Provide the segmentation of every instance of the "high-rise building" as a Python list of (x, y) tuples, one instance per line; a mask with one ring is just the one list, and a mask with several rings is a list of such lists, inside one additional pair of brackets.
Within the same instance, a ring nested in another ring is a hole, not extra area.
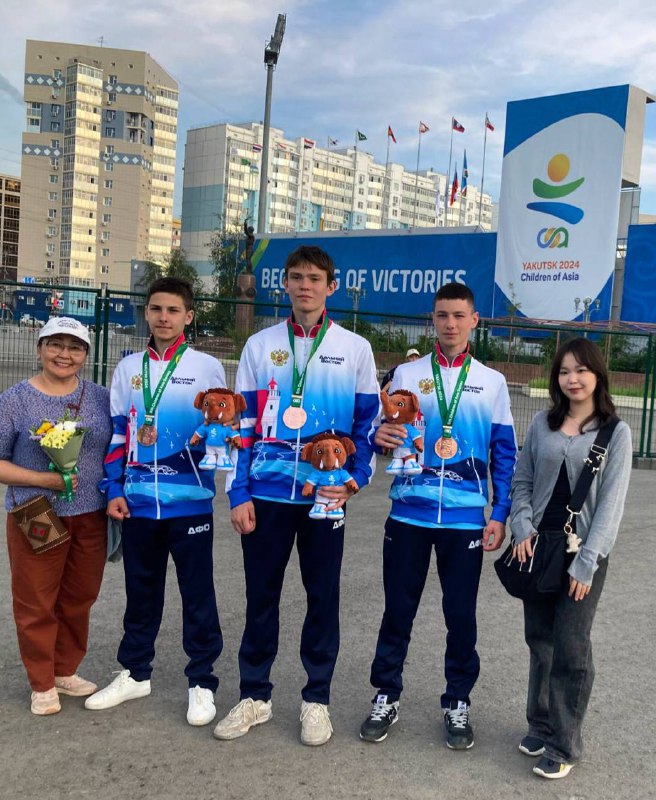
[(21, 181), (16, 177), (0, 174), (0, 280), (15, 280), (17, 276), (20, 217), (20, 203)]
[[(321, 148), (316, 141), (303, 137), (286, 139), (283, 130), (271, 128), (266, 218), (268, 233), (312, 231), (382, 229), (479, 225), (480, 192), (469, 184), (466, 199), (457, 195), (453, 205), (445, 204), (447, 176), (431, 171), (410, 172), (398, 163), (379, 164), (370, 153), (353, 146), (342, 148), (331, 139)], [(241, 229), (245, 221), (254, 225), (258, 215), (263, 126), (259, 123), (217, 124), (188, 131), (185, 154), (182, 212), (182, 249), (202, 277), (210, 274), (208, 243), (213, 233), (226, 228)], [(480, 211), (480, 225), (483, 230), (491, 229), (491, 197), (483, 193)]]
[(132, 259), (162, 261), (171, 249), (178, 106), (178, 84), (146, 52), (28, 40), (26, 46), (24, 95), (27, 109), (26, 131), (22, 139), (22, 220), (18, 264), (19, 278), (30, 275), (38, 281), (99, 288), (106, 285), (127, 290), (130, 285), (130, 266)]

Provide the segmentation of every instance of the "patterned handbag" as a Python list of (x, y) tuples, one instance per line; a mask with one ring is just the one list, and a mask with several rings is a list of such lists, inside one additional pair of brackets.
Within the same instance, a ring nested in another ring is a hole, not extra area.
[(55, 513), (48, 499), (42, 494), (13, 508), (10, 512), (15, 521), (25, 535), (35, 554), (43, 553), (65, 542), (70, 538), (70, 534), (62, 521)]

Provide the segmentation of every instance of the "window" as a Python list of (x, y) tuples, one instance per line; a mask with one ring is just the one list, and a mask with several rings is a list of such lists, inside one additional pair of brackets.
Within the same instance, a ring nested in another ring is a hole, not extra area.
[(57, 201), (58, 199), (58, 192), (56, 191), (52, 191), (48, 193), (49, 200), (52, 201)]
[(113, 155), (115, 150), (113, 145), (105, 145), (105, 153), (108, 155)]
[(54, 271), (55, 269), (55, 261), (53, 260), (50, 260), (46, 261), (46, 270), (50, 271)]
[(101, 265), (101, 274), (107, 275), (108, 273), (109, 275), (109, 265)]
[(56, 157), (51, 157), (50, 160), (50, 164), (53, 169), (57, 169), (59, 166), (59, 159)]
[(51, 125), (51, 131), (54, 132), (59, 132), (61, 128), (60, 123), (58, 122), (52, 122)]
[(58, 149), (60, 146), (60, 140), (58, 139), (51, 139), (51, 148), (56, 149)]
[(53, 221), (55, 220), (57, 213), (57, 212), (56, 208), (49, 208), (48, 211), (48, 220)]
[(112, 110), (106, 110), (105, 115), (105, 120), (109, 122), (115, 121), (116, 117), (116, 111)]
[(114, 138), (115, 136), (115, 128), (113, 127), (105, 127), (105, 137), (110, 138)]
[(107, 224), (111, 223), (112, 215), (109, 213), (104, 213), (102, 216), (102, 222), (103, 224)]
[(57, 80), (61, 79), (62, 75), (62, 73), (60, 69), (53, 69), (53, 73), (52, 74), (54, 79)]
[(101, 253), (102, 257), (107, 258), (110, 256), (110, 249), (108, 248), (102, 248)]
[(58, 231), (57, 226), (49, 225), (51, 226), (47, 226), (47, 234), (49, 237), (53, 237), (57, 235)]
[(107, 162), (109, 163), (105, 163), (104, 167), (105, 171), (113, 171), (113, 163)]
[(59, 104), (53, 104), (51, 107), (51, 116), (53, 117), (57, 117), (61, 115), (61, 105)]
[(113, 86), (117, 84), (117, 75), (109, 75), (109, 81), (108, 79), (109, 84)]
[(52, 255), (51, 256), (55, 254), (55, 244), (50, 242), (47, 245), (46, 250), (48, 255)]
[(113, 187), (113, 181), (110, 179), (105, 179), (104, 184), (104, 188), (107, 189), (112, 189)]
[(51, 185), (52, 184), (57, 184), (59, 180), (59, 176), (57, 175), (50, 175), (49, 177)]
[(108, 196), (103, 198), (103, 205), (108, 207), (112, 205), (112, 197), (110, 196)]
[(108, 95), (108, 102), (113, 103), (111, 102), (116, 102), (117, 96), (116, 92), (110, 92)]
[(110, 237), (110, 232), (108, 231), (102, 231), (101, 236), (101, 241), (105, 242), (109, 241)]

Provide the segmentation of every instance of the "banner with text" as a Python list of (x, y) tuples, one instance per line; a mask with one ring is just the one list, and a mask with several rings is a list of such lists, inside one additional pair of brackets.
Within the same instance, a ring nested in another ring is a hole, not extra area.
[(258, 258), (255, 270), (258, 302), (287, 300), (283, 287), (285, 261), (290, 252), (302, 245), (316, 245), (327, 251), (335, 261), (337, 290), (328, 302), (329, 308), (348, 310), (353, 309), (355, 302), (360, 311), (384, 314), (417, 315), (431, 313), (435, 293), (444, 283), (457, 282), (467, 285), (475, 294), (477, 308), (482, 316), (491, 316), (494, 282), (495, 234), (418, 234), (402, 232), (396, 235), (299, 236), (264, 239), (257, 246)]
[(508, 103), (499, 208), (494, 309), (495, 317), (507, 316), (510, 309), (524, 316), (544, 319), (597, 321), (609, 318), (618, 224), (622, 162), (629, 86), (607, 88)]

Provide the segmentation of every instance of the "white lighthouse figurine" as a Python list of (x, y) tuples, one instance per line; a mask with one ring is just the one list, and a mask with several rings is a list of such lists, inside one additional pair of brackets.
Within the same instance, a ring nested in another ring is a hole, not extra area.
[(133, 404), (129, 410), (126, 449), (127, 451), (127, 464), (137, 463), (137, 412)]
[(275, 439), (277, 434), (277, 425), (280, 401), (280, 392), (278, 389), (278, 385), (273, 376), (268, 384), (269, 391), (261, 420), (262, 434), (263, 439), (267, 440)]

